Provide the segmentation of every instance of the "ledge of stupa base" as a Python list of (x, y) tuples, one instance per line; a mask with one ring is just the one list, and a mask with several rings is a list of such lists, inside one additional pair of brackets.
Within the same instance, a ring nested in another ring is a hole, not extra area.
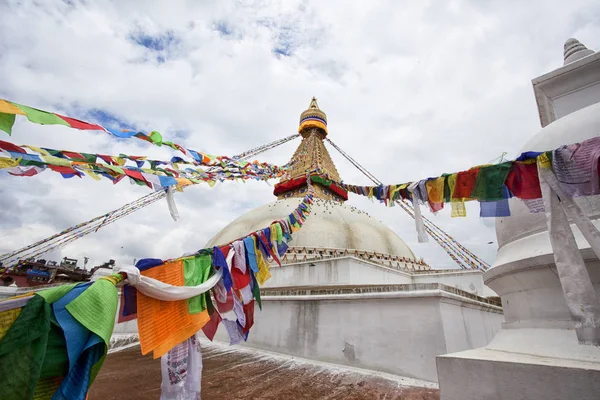
[(324, 257), (284, 264), (280, 267), (275, 265), (271, 267), (271, 278), (263, 285), (263, 289), (282, 288), (311, 287), (319, 286), (323, 288), (353, 285), (395, 285), (429, 283), (438, 283), (482, 297), (497, 297), (496, 293), (483, 284), (483, 272), (478, 270), (434, 270), (418, 271), (390, 266), (378, 261), (368, 260), (353, 256), (338, 256), (336, 257)]
[(596, 347), (579, 345), (574, 330), (570, 329), (502, 329), (488, 345), (481, 348), (443, 355), (437, 357), (437, 368), (442, 400), (471, 400), (494, 399), (527, 400), (562, 400), (567, 399), (590, 400), (597, 399), (600, 392), (600, 348)]
[(306, 300), (310, 301), (317, 300), (348, 300), (365, 299), (416, 298), (439, 297), (460, 302), (465, 306), (471, 305), (484, 308), (488, 312), (502, 314), (501, 302), (494, 298), (485, 298), (457, 288), (438, 283), (417, 283), (413, 284), (379, 285), (375, 284), (349, 285), (338, 285), (328, 286), (324, 285), (285, 287), (272, 287), (261, 289), (261, 297), (266, 300)]

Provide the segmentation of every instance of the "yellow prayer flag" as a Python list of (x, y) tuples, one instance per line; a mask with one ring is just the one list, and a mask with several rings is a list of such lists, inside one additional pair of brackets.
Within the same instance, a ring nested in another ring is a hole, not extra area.
[(62, 166), (71, 167), (71, 161), (70, 161), (66, 159), (53, 156), (49, 155), (45, 155), (41, 157), (46, 163), (57, 166)]
[(93, 171), (85, 169), (83, 169), (83, 171), (84, 173), (92, 178), (97, 181), (101, 180), (100, 176), (93, 172)]
[(10, 168), (18, 166), (21, 160), (21, 158), (17, 159), (7, 158), (0, 158), (0, 169), (6, 168)]
[(466, 210), (464, 202), (464, 199), (460, 199), (452, 198), (452, 194), (454, 193), (455, 185), (456, 187), (457, 174), (453, 174), (446, 176), (447, 180), (450, 191), (451, 199), (451, 217), (466, 217)]
[(20, 147), (24, 147), (36, 152), (42, 155), (49, 155), (51, 154), (47, 151), (38, 147), (28, 145), (24, 145)]
[(258, 247), (255, 238), (253, 238), (255, 245), (255, 251), (257, 262), (258, 268), (258, 272), (256, 275), (256, 279), (258, 283), (262, 286), (271, 276), (267, 262), (264, 258), (262, 253)]
[[(193, 185), (193, 184), (189, 179), (185, 178), (175, 178), (175, 181), (176, 179), (178, 185), (177, 186), (181, 188), (191, 185)], [(178, 189), (179, 191), (179, 188)]]
[(451, 204), (451, 217), (466, 217), (466, 211), (465, 204), (463, 199), (452, 199)]
[(13, 104), (5, 100), (0, 99), (0, 113), (26, 115), (22, 110)]
[(21, 308), (17, 308), (8, 310), (0, 312), (0, 341), (4, 337), (17, 318), (21, 311)]
[(444, 203), (444, 185), (445, 177), (439, 177), (434, 179), (428, 180), (426, 183), (426, 187), (429, 201), (433, 203)]
[(552, 168), (552, 164), (547, 154), (547, 153), (544, 152), (537, 157), (537, 162), (540, 168), (548, 169)]

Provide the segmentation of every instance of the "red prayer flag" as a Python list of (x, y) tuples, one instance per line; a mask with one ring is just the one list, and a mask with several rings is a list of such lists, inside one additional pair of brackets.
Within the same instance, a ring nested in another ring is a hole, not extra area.
[(251, 281), (251, 277), (247, 267), (246, 272), (244, 275), (236, 266), (231, 269), (231, 273), (233, 281), (234, 287), (239, 290), (249, 285)]
[(141, 172), (137, 171), (133, 171), (128, 169), (124, 169), (125, 174), (130, 177), (135, 179), (140, 180), (146, 184), (149, 188), (152, 188), (151, 184), (144, 178)]
[(226, 259), (228, 255), (230, 250), (230, 246), (228, 245), (226, 245), (219, 248), (223, 254), (223, 255)]
[(71, 167), (63, 166), (52, 165), (48, 164), (47, 167), (56, 172), (58, 172), (62, 174), (74, 174), (80, 176), (80, 173)]
[(219, 302), (216, 296), (215, 297), (215, 302), (217, 306), (219, 313), (225, 313), (229, 311), (233, 310), (234, 304), (234, 302), (231, 291), (227, 295), (227, 300), (223, 303)]
[(505, 184), (510, 191), (517, 197), (521, 199), (537, 199), (542, 197), (538, 174), (537, 166), (536, 163), (531, 163), (513, 162), (512, 166), (506, 179)]
[(477, 179), (477, 176), (479, 172), (479, 168), (477, 168), (466, 171), (462, 171), (457, 174), (456, 183), (453, 195), (452, 193), (452, 198), (470, 198)]
[(102, 155), (98, 154), (98, 158), (99, 157), (107, 163), (107, 164), (112, 165), (117, 165), (116, 161), (110, 156), (106, 155)]
[(245, 316), (245, 325), (242, 329), (243, 333), (246, 334), (250, 329), (253, 325), (254, 321), (254, 299), (247, 304), (244, 305), (243, 308)]
[(62, 154), (70, 158), (85, 160), (85, 157), (79, 153), (67, 151), (62, 151)]
[(8, 173), (14, 176), (25, 176), (30, 177), (35, 175), (38, 174), (38, 170), (34, 167), (28, 169), (23, 172), (18, 173), (10, 172)]
[(24, 149), (9, 142), (3, 141), (0, 140), (0, 149), (12, 152), (25, 153), (27, 152)]
[(55, 114), (59, 117), (65, 121), (73, 128), (83, 130), (100, 130), (104, 131), (106, 130), (102, 127), (98, 125), (92, 124), (76, 119), (68, 117), (59, 114)]
[(213, 339), (217, 331), (219, 323), (223, 320), (222, 319), (219, 313), (216, 310), (211, 314), (209, 322), (206, 323), (202, 329), (203, 332), (209, 340), (213, 341)]

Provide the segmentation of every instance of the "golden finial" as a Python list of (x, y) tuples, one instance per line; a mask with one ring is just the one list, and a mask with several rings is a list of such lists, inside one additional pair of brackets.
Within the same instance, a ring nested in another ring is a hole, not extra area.
[(299, 132), (302, 133), (302, 131), (308, 128), (317, 128), (321, 129), (324, 134), (327, 135), (327, 117), (325, 113), (319, 108), (316, 97), (313, 96), (309, 105), (308, 109), (301, 113), (300, 121)]

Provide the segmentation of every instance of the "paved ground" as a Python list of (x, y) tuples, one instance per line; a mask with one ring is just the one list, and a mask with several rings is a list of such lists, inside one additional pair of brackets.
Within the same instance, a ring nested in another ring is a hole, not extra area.
[[(391, 379), (373, 374), (366, 374), (352, 370), (285, 357), (280, 357), (256, 351), (203, 343), (203, 359), (202, 400), (231, 399), (267, 399), (271, 400), (296, 399), (356, 400), (365, 399), (439, 400), (439, 391), (432, 387), (410, 387), (411, 381), (400, 379)], [(89, 400), (102, 400), (121, 399), (125, 400), (160, 399), (160, 360), (142, 356), (138, 346), (118, 352), (110, 354), (89, 393)]]

